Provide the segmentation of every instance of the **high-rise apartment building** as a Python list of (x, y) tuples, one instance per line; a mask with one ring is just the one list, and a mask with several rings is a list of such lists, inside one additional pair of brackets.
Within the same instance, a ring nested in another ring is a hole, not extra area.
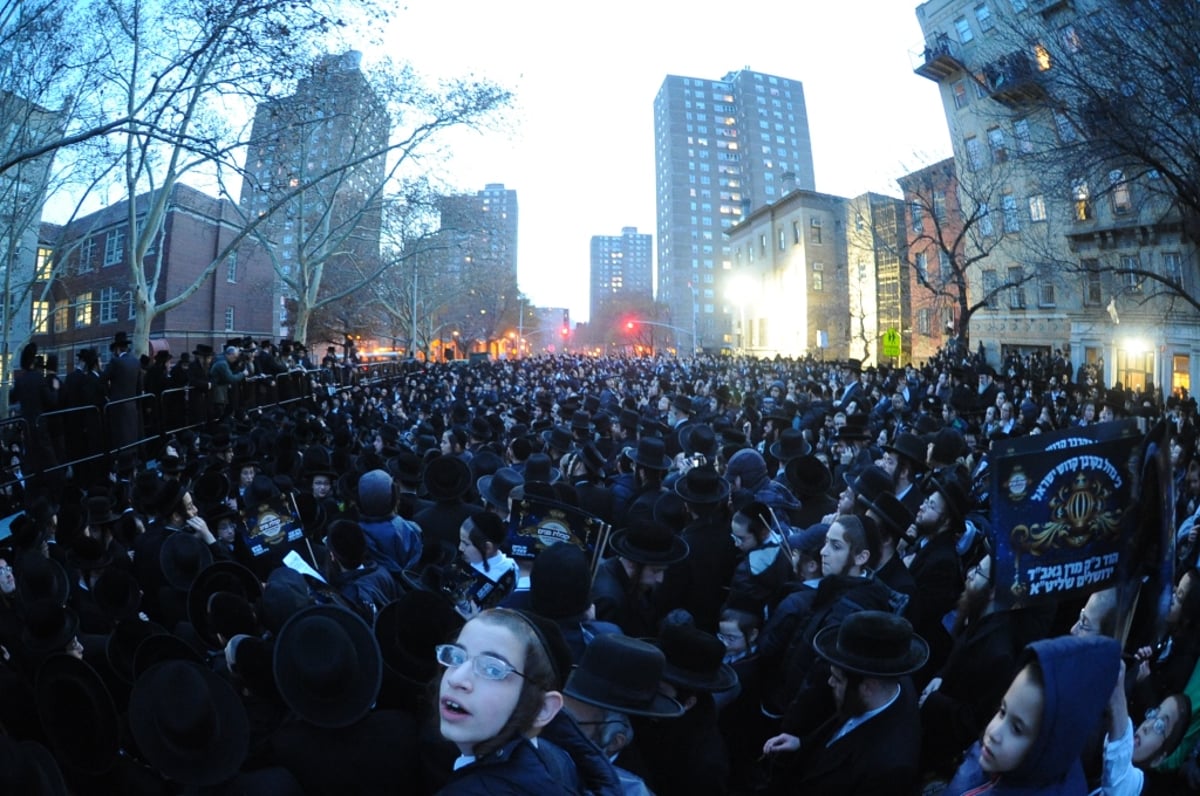
[(275, 305), (280, 308), (276, 334), (291, 334), (288, 300), (294, 297), (283, 281), (296, 278), (298, 270), (320, 263), (323, 267), (322, 282), (336, 288), (341, 272), (362, 267), (369, 270), (380, 255), (382, 188), (386, 173), (386, 149), (390, 125), (386, 108), (361, 71), (361, 53), (353, 51), (324, 57), (307, 76), (299, 81), (294, 94), (262, 103), (256, 110), (240, 205), (248, 220), (266, 216), (256, 227), (255, 236), (280, 278)]
[(517, 255), (518, 213), (517, 190), (507, 188), (501, 183), (488, 183), (484, 189), (472, 194), (459, 194), (444, 196), (439, 199), (441, 218), (441, 233), (456, 240), (456, 248), (461, 255), (460, 261), (495, 269), (516, 284), (518, 266)]
[(596, 235), (591, 238), (590, 259), (590, 321), (594, 325), (614, 303), (648, 302), (653, 300), (653, 271), (652, 238), (651, 234), (639, 234), (636, 227), (623, 227), (619, 236)]
[(696, 330), (695, 339), (688, 342), (686, 334), (676, 333), (682, 344), (713, 349), (732, 343), (731, 302), (726, 293), (726, 275), (732, 266), (730, 248), (723, 231), (759, 208), (774, 203), (795, 189), (814, 191), (815, 181), (802, 82), (743, 69), (729, 73), (719, 80), (668, 75), (662, 84), (654, 104), (658, 249), (656, 297), (668, 307), (673, 327)]
[[(1113, 117), (1104, 102), (1126, 104), (1154, 89), (1153, 82), (1122, 78), (1124, 68), (1081, 29), (1112, 30), (1105, 16), (1136, 13), (1135, 5), (1106, 0), (929, 0), (916, 9), (925, 40), (914, 54), (914, 72), (938, 84), (954, 148), (956, 191), (964, 220), (964, 260), (968, 262), (971, 348), (982, 344), (994, 366), (1010, 356), (1069, 349), (1073, 365), (1104, 363), (1103, 383), (1137, 389), (1160, 385), (1165, 393), (1192, 386), (1200, 359), (1200, 321), (1193, 307), (1162, 292), (1147, 273), (1184, 286), (1193, 278), (1196, 249), (1166, 181), (1148, 162), (1115, 158), (1097, 147)], [(1164, 117), (1149, 113), (1137, 125), (1138, 135), (1152, 141)], [(1079, 86), (1095, 88), (1099, 99), (1077, 103)], [(1088, 47), (1105, 55), (1089, 58)], [(1158, 72), (1158, 54), (1149, 58)]]

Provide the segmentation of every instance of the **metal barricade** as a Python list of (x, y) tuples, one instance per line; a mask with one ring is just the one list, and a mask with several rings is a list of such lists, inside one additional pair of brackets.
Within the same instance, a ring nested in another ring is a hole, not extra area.
[(107, 427), (103, 420), (101, 408), (93, 404), (44, 412), (36, 419), (36, 431), (45, 434), (52, 444), (58, 459), (65, 453), (72, 457), (39, 469), (43, 473), (54, 472), (107, 457), (109, 453)]
[[(151, 393), (143, 393), (131, 397), (108, 402), (104, 407), (103, 416), (109, 439), (109, 453), (116, 454), (139, 446), (158, 437), (157, 432), (147, 435), (143, 426), (144, 407), (147, 403), (156, 401), (156, 396)], [(131, 429), (120, 427), (126, 424), (132, 425), (132, 434), (126, 434)]]

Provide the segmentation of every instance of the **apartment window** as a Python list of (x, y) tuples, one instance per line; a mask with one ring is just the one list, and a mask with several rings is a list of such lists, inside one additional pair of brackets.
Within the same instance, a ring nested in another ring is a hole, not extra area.
[(987, 133), (990, 151), (994, 163), (999, 164), (1004, 163), (1007, 159), (1007, 147), (1003, 131), (999, 127), (989, 128)]
[(1034, 195), (1029, 198), (1029, 206), (1030, 220), (1033, 222), (1042, 222), (1046, 221), (1046, 211), (1043, 194)]
[(918, 279), (923, 282), (928, 280), (928, 260), (926, 251), (915, 254), (914, 265)]
[(50, 281), (53, 271), (53, 250), (47, 247), (38, 247), (36, 256), (35, 277), (36, 281)]
[(235, 308), (232, 306), (227, 306), (225, 313), (225, 331), (228, 332), (234, 331), (235, 327)]
[(950, 256), (944, 248), (939, 248), (938, 253), (938, 257), (939, 273), (944, 279), (946, 275), (951, 274), (953, 270), (951, 265)]
[(1111, 188), (1112, 213), (1121, 214), (1129, 213), (1132, 209), (1132, 205), (1130, 188), (1121, 170), (1114, 170), (1109, 173), (1108, 177)]
[(970, 136), (965, 139), (965, 147), (967, 156), (968, 166), (972, 171), (980, 169), (983, 165), (980, 145), (978, 139), (974, 136)]
[(813, 217), (810, 221), (810, 239), (813, 244), (822, 244), (822, 220), (818, 217)]
[(1019, 231), (1020, 226), (1019, 221), (1019, 217), (1016, 200), (1012, 193), (1006, 193), (1002, 195), (1002, 207), (1004, 218), (1005, 231), (1006, 233)]
[(132, 290), (127, 294), (129, 295), (127, 319), (133, 322), (136, 318), (136, 305), (133, 297)]
[(1078, 32), (1073, 25), (1066, 25), (1061, 30), (1061, 40), (1064, 46), (1069, 52), (1074, 53), (1079, 52), (1082, 46)]
[(75, 299), (75, 328), (81, 328), (91, 325), (92, 321), (92, 304), (93, 298), (92, 293), (89, 291), (78, 295)]
[(1008, 271), (1008, 280), (1010, 284), (1010, 308), (1015, 309), (1024, 309), (1026, 305), (1022, 268), (1018, 267), (1010, 267)]
[(94, 237), (88, 236), (82, 241), (79, 251), (79, 258), (77, 268), (77, 273), (86, 273), (92, 270), (96, 247), (96, 243)]
[(1093, 216), (1090, 194), (1087, 182), (1082, 180), (1075, 183), (1072, 188), (1074, 207), (1074, 216), (1077, 221), (1084, 221), (1091, 220)]
[(917, 313), (917, 330), (919, 334), (926, 336), (932, 335), (932, 319), (933, 311), (928, 308), (920, 308)]
[(1135, 292), (1141, 292), (1142, 288), (1142, 277), (1136, 271), (1141, 269), (1140, 257), (1136, 254), (1120, 256), (1121, 280), (1124, 287), (1129, 290)]
[(933, 197), (933, 214), (935, 219), (940, 222), (945, 221), (946, 211), (946, 196), (944, 191), (935, 191)]
[(981, 4), (976, 6), (974, 10), (976, 18), (980, 26), (981, 30), (986, 31), (991, 30), (994, 25), (994, 21), (991, 15), (989, 7), (985, 4)]
[(1084, 276), (1084, 306), (1100, 306), (1103, 302), (1103, 295), (1102, 276), (1098, 259), (1083, 259), (1081, 263)]
[(767, 248), (767, 237), (764, 233), (760, 233), (760, 253), (765, 256)]
[(994, 234), (994, 227), (988, 203), (984, 202), (980, 202), (977, 206), (977, 211), (979, 222), (979, 229), (982, 234), (986, 236), (990, 236)]
[(999, 285), (997, 273), (994, 269), (984, 269), (982, 272), (982, 285), (987, 307), (995, 309), (998, 305), (998, 287)]
[(1022, 154), (1029, 154), (1033, 152), (1033, 143), (1031, 137), (1029, 123), (1027, 119), (1022, 118), (1014, 121), (1014, 136), (1018, 145), (1018, 151)]
[(961, 109), (965, 107), (969, 104), (969, 96), (966, 89), (965, 81), (961, 80), (954, 82), (952, 87), (955, 109)]
[(55, 332), (65, 332), (69, 327), (69, 308), (70, 304), (67, 299), (60, 299), (55, 301), (53, 322)]
[(778, 247), (780, 251), (784, 251), (786, 248), (786, 235), (782, 226), (778, 230)]
[(1039, 306), (1044, 307), (1056, 307), (1055, 288), (1053, 281), (1049, 278), (1042, 278), (1039, 283)]
[(817, 262), (812, 263), (812, 272), (811, 289), (814, 291), (823, 291), (823, 263)]
[(32, 303), (32, 309), (31, 318), (33, 330), (35, 334), (43, 334), (49, 331), (49, 301), (34, 300)]
[(911, 203), (912, 232), (923, 233), (923, 211), (920, 202), (915, 201)]
[(109, 231), (106, 237), (105, 253), (103, 265), (107, 267), (119, 263), (123, 257), (126, 237), (126, 228), (122, 226)]
[(798, 220), (794, 220), (792, 223), (792, 231), (793, 243), (797, 245), (801, 243), (801, 228)]
[(965, 17), (959, 17), (953, 22), (960, 42), (964, 43), (968, 43), (972, 41), (974, 37), (968, 21)]
[(117, 291), (115, 287), (109, 287), (101, 290), (99, 300), (100, 307), (99, 312), (99, 319), (100, 323), (113, 323), (117, 321)]
[(237, 252), (235, 251), (229, 254), (226, 261), (226, 278), (228, 283), (237, 283)]
[(1178, 284), (1182, 284), (1182, 264), (1180, 252), (1164, 252), (1162, 256), (1163, 262), (1163, 271), (1165, 276), (1169, 279)]

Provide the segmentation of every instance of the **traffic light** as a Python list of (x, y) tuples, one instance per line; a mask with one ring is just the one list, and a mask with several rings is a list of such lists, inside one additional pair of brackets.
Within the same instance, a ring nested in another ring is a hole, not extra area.
[(626, 322), (625, 327), (627, 331), (633, 331), (635, 327), (635, 322), (631, 320)]
[(561, 336), (565, 338), (569, 335), (569, 327), (565, 325), (561, 327), (560, 332)]

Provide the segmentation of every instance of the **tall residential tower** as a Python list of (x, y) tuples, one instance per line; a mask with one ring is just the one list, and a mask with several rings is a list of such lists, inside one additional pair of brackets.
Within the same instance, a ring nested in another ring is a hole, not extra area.
[(816, 190), (803, 87), (799, 81), (746, 70), (730, 72), (719, 80), (668, 75), (655, 98), (655, 137), (658, 253), (657, 298), (669, 307), (671, 325), (684, 330), (696, 329), (694, 341), (677, 331), (677, 340), (684, 346), (716, 348), (733, 343), (730, 320), (731, 305), (723, 276), (731, 267), (730, 248), (722, 233), (752, 211), (775, 202), (795, 189)]
[(619, 236), (596, 235), (591, 238), (590, 257), (590, 318), (593, 325), (615, 304), (638, 302), (649, 303), (653, 298), (653, 277), (652, 236), (648, 234), (639, 234), (636, 227), (623, 227)]

